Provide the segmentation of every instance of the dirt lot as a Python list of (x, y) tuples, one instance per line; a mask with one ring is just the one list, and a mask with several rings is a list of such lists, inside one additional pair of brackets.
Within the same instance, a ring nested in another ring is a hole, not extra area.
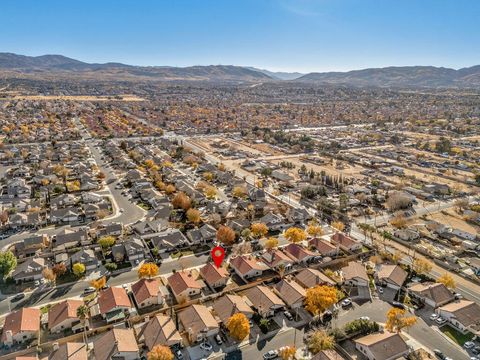
[(429, 218), (444, 224), (460, 230), (466, 231), (470, 233), (480, 233), (480, 227), (471, 224), (463, 220), (460, 215), (455, 213), (456, 210), (450, 209), (446, 211), (447, 215), (443, 213), (439, 212), (429, 216)]

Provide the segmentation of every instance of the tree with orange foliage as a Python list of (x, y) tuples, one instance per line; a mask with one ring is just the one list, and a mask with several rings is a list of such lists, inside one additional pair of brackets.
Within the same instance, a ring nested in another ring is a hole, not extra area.
[(269, 230), (267, 226), (263, 223), (253, 223), (251, 226), (250, 231), (251, 229), (251, 233), (255, 238), (259, 238), (265, 236), (268, 232)]
[(324, 285), (320, 285), (315, 287), (307, 289), (305, 301), (305, 309), (314, 315), (319, 315), (326, 311), (328, 308), (337, 302), (338, 292), (337, 294), (337, 289), (331, 286)]
[(218, 241), (226, 245), (231, 245), (234, 243), (236, 236), (234, 230), (227, 226), (220, 226), (218, 230), (217, 229), (216, 237), (217, 241)]
[(287, 240), (293, 243), (298, 243), (302, 241), (306, 240), (307, 236), (306, 232), (303, 230), (297, 227), (292, 227), (286, 230), (284, 235)]
[(168, 195), (173, 194), (176, 190), (175, 186), (170, 184), (165, 187), (165, 193)]
[(226, 326), (229, 332), (230, 336), (238, 341), (242, 341), (244, 339), (249, 335), (250, 331), (250, 325), (248, 319), (243, 313), (239, 312), (231, 316), (228, 320)]
[(392, 307), (387, 313), (387, 319), (385, 327), (388, 331), (393, 332), (401, 332), (402, 328), (407, 328), (413, 326), (417, 322), (417, 318), (414, 316), (405, 316), (406, 310), (398, 308)]
[(52, 269), (48, 268), (44, 268), (42, 272), (42, 274), (45, 280), (50, 283), (55, 283), (57, 277), (55, 273)]
[(332, 227), (337, 230), (341, 232), (345, 229), (345, 224), (340, 221), (335, 221), (331, 223), (331, 227)]
[(138, 276), (140, 279), (145, 278), (151, 278), (157, 275), (159, 270), (158, 267), (155, 263), (144, 263), (138, 270)]
[(168, 346), (160, 345), (155, 345), (149, 353), (148, 351), (147, 358), (149, 360), (173, 360), (174, 356), (171, 350)]
[(191, 201), (189, 197), (184, 193), (182, 192), (178, 192), (180, 193), (176, 194), (172, 201), (172, 204), (174, 208), (178, 209), (182, 209), (186, 212), (191, 206)]
[(90, 281), (90, 285), (98, 292), (99, 291), (106, 286), (106, 283), (107, 281), (105, 276), (104, 276), (100, 278), (99, 279)]
[(285, 346), (280, 349), (279, 354), (282, 359), (283, 360), (293, 360), (295, 357), (296, 351), (296, 347), (294, 346)]

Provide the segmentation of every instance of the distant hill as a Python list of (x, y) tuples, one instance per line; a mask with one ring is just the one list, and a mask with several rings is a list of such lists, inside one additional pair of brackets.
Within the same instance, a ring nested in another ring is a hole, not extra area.
[(299, 73), (277, 72), (249, 67), (226, 65), (192, 66), (188, 67), (152, 66), (136, 66), (117, 63), (92, 64), (73, 59), (60, 55), (46, 55), (34, 57), (7, 53), (0, 53), (0, 76), (23, 77), (53, 79), (82, 79), (112, 81), (122, 80), (139, 81), (193, 81), (226, 82), (238, 83), (249, 82), (287, 81), (291, 83), (326, 85), (340, 85), (362, 87), (385, 87), (426, 88), (443, 87), (480, 88), (480, 65), (457, 70), (443, 67), (423, 66), (415, 66), (374, 68), (344, 72), (332, 72), (303, 74)]
[(147, 67), (127, 65), (118, 63), (92, 64), (83, 62), (60, 55), (46, 55), (34, 57), (20, 55), (9, 53), (0, 53), (0, 71), (7, 71), (13, 74), (27, 74), (31, 76), (54, 75), (66, 77), (70, 76), (102, 79), (125, 79), (138, 78), (143, 80), (182, 81), (186, 80), (197, 81), (228, 81), (241, 82), (270, 81), (274, 79), (264, 73), (239, 66), (223, 65), (180, 67), (154, 66)]
[(468, 68), (464, 68), (457, 70), (443, 67), (423, 66), (406, 66), (404, 67), (397, 67), (375, 68), (345, 72), (309, 73), (293, 81), (302, 82), (310, 82), (324, 84), (344, 85), (364, 87), (366, 86), (383, 87), (480, 87), (480, 66), (475, 66)]
[(253, 67), (246, 67), (249, 69), (263, 73), (269, 76), (274, 79), (281, 80), (293, 80), (305, 75), (305, 74), (297, 72), (274, 72), (264, 69), (260, 69)]

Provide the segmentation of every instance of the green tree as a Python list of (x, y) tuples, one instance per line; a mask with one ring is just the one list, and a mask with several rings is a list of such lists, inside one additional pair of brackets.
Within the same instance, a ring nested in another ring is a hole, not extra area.
[(6, 251), (4, 252), (0, 252), (0, 273), (2, 277), (2, 279), (6, 277), (10, 272), (16, 268), (17, 264), (17, 260), (14, 254), (10, 251)]

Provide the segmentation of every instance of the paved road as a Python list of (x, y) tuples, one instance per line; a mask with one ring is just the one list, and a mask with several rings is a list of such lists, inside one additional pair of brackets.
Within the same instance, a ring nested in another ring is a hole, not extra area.
[[(447, 340), (440, 333), (429, 326), (420, 318), (417, 318), (417, 323), (405, 332), (428, 349), (439, 349), (446, 355), (456, 360), (468, 360), (469, 358), (468, 354), (460, 347), (453, 344)], [(371, 303), (369, 302), (362, 305), (354, 305), (353, 308), (346, 311), (341, 310), (337, 318), (332, 321), (332, 325), (339, 327), (362, 316), (367, 316), (372, 320), (381, 323), (386, 323), (386, 313), (392, 307), (387, 303), (378, 299), (374, 299)]]

